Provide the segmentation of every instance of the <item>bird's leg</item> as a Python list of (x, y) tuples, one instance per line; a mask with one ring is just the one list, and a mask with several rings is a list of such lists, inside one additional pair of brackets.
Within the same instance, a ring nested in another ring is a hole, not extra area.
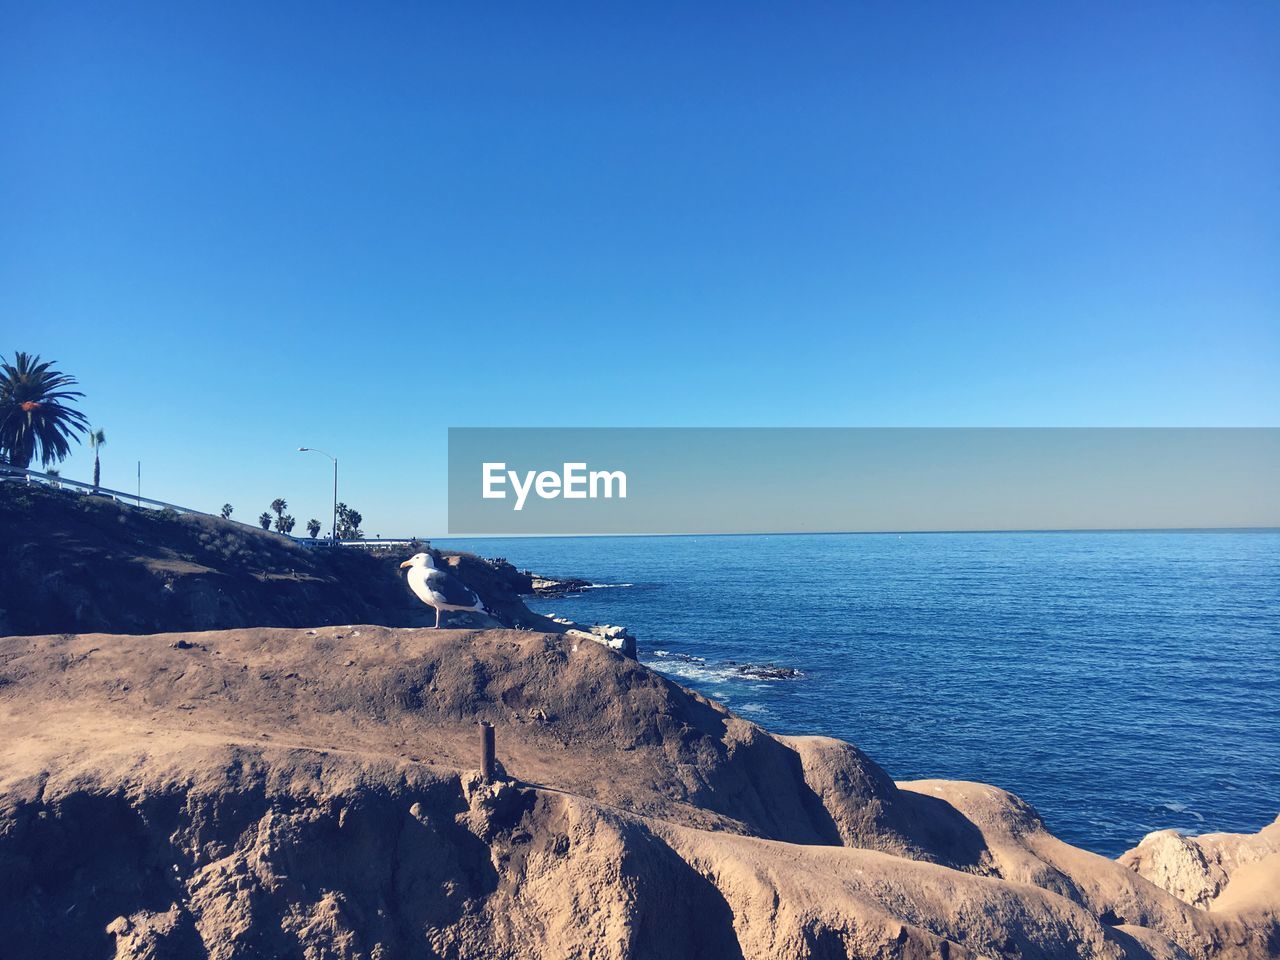
[(443, 625), (442, 621), (444, 620), (444, 612), (438, 606), (436, 609), (436, 616), (435, 629), (440, 629)]

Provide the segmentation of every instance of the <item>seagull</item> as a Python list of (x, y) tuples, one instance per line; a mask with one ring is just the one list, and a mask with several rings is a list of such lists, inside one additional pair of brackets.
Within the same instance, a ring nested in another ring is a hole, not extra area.
[(417, 554), (399, 566), (410, 569), (407, 576), (409, 586), (421, 601), (434, 608), (436, 615), (435, 628), (441, 628), (445, 611), (462, 611), (485, 612), (485, 608), (476, 593), (460, 581), (436, 567), (432, 556), (426, 552)]

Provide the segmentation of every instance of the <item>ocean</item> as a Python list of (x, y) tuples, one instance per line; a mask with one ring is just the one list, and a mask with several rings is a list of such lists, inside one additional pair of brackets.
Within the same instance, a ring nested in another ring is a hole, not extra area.
[[(585, 622), (624, 624), (639, 637), (641, 661), (777, 733), (830, 735), (857, 744), (897, 779), (942, 778), (984, 781), (1010, 790), (1034, 805), (1055, 835), (1112, 858), (1153, 830), (1255, 831), (1280, 815), (1280, 531), (793, 535), (439, 540), (436, 545), (500, 557), (542, 574), (583, 577), (604, 585), (567, 598), (532, 601), (532, 608)], [(800, 677), (763, 681), (738, 672), (745, 663), (791, 667)]]

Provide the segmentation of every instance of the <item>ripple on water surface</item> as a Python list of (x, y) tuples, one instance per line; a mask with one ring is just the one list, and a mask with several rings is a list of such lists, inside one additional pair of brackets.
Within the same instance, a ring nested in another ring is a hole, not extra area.
[[(1280, 532), (953, 534), (467, 540), (465, 548), (507, 556), (520, 567), (618, 585), (531, 605), (584, 621), (626, 624), (640, 637), (641, 660), (777, 732), (827, 734), (857, 743), (898, 779), (941, 777), (983, 780), (1012, 790), (1034, 804), (1056, 834), (1073, 843), (1113, 857), (1153, 829), (1257, 831), (1280, 811)], [(763, 680), (739, 673), (742, 663), (786, 665), (804, 673), (798, 680)]]

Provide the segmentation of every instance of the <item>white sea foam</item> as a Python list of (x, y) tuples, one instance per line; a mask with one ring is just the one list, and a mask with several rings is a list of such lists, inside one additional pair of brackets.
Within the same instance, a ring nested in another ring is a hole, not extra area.
[(709, 665), (701, 658), (675, 658), (667, 654), (666, 657), (644, 662), (648, 666), (669, 676), (704, 683), (724, 683), (729, 681), (742, 679), (732, 667)]
[[(763, 677), (750, 672), (744, 672), (744, 667), (752, 666), (738, 663), (710, 663), (703, 657), (656, 648), (652, 653), (652, 659), (642, 660), (646, 665), (667, 675), (695, 682), (718, 684), (733, 682), (754, 691), (767, 691), (774, 683), (793, 678), (775, 677)], [(797, 671), (796, 677), (804, 676)]]

